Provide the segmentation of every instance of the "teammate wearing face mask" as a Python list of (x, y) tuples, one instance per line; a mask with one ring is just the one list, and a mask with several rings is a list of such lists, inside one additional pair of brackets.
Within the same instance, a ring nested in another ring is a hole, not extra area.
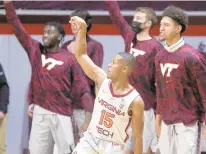
[[(119, 7), (117, 1), (111, 1), (107, 0), (105, 3), (110, 15), (110, 17), (114, 24), (119, 28), (121, 36), (123, 37), (125, 44), (125, 52), (129, 52), (135, 56), (136, 60), (137, 68), (132, 74), (130, 78), (130, 82), (135, 88), (139, 92), (143, 99), (145, 104), (144, 121), (143, 144), (143, 152), (148, 154), (156, 151), (157, 145), (157, 136), (155, 132), (155, 116), (154, 112), (156, 108), (156, 101), (155, 78), (155, 65), (154, 61), (157, 53), (163, 46), (154, 38), (149, 35), (150, 31), (154, 26), (157, 22), (157, 17), (154, 11), (150, 8), (145, 7), (141, 7), (137, 8), (131, 25), (127, 23), (123, 16), (121, 15)], [(125, 147), (125, 154), (131, 154), (133, 150), (132, 142), (134, 137), (130, 136), (130, 142), (127, 143)]]

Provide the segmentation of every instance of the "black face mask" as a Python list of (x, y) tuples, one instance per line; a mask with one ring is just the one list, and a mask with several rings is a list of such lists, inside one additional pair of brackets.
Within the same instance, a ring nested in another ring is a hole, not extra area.
[(139, 33), (144, 29), (141, 28), (140, 27), (142, 23), (136, 21), (132, 21), (132, 25), (131, 26), (133, 31), (138, 34)]

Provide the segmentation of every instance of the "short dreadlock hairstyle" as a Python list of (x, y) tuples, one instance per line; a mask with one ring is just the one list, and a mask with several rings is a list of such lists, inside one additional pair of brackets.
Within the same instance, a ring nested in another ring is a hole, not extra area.
[(62, 36), (61, 40), (60, 41), (61, 43), (62, 39), (63, 41), (66, 34), (64, 28), (60, 23), (55, 21), (51, 21), (51, 22), (46, 23), (46, 25), (53, 26), (57, 29)]

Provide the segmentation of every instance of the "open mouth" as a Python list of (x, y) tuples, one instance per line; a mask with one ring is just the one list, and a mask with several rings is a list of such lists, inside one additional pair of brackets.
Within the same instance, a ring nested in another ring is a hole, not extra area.
[(47, 39), (43, 39), (44, 44), (45, 43), (48, 43), (50, 41)]
[(164, 37), (164, 35), (165, 34), (161, 33), (160, 32), (159, 37)]

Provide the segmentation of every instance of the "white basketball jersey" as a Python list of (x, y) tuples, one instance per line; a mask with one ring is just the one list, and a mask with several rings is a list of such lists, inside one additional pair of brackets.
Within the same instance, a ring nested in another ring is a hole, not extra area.
[(105, 80), (104, 80), (100, 88), (97, 96), (95, 100), (94, 108), (92, 118), (89, 126), (87, 130), (89, 132), (94, 136), (99, 138), (103, 140), (110, 141), (119, 144), (124, 144), (128, 140), (128, 136), (127, 132), (128, 128), (129, 127), (131, 122), (131, 118), (128, 114), (128, 109), (133, 100), (139, 96), (140, 96), (138, 92), (134, 89), (130, 90), (127, 94), (123, 95), (115, 95), (113, 92), (112, 86), (111, 84), (111, 80), (107, 79)]

